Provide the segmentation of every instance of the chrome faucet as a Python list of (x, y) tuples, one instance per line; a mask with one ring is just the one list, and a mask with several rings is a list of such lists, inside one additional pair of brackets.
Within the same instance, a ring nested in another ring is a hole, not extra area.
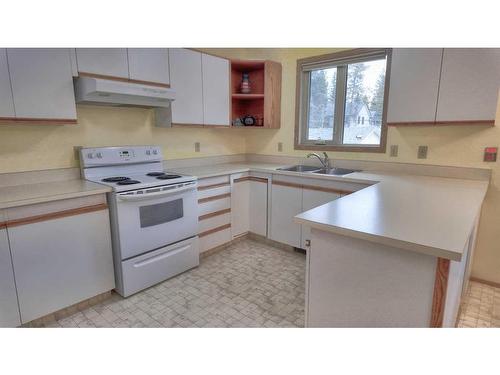
[(311, 153), (307, 154), (306, 158), (314, 157), (318, 158), (322, 165), (324, 169), (331, 169), (330, 160), (326, 152), (323, 152), (324, 157), (322, 158), (321, 156), (316, 153)]

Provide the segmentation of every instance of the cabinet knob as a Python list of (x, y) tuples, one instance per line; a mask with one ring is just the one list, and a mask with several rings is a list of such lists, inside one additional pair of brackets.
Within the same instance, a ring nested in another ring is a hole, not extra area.
[(310, 247), (311, 243), (311, 240), (310, 239), (306, 239), (305, 241), (305, 245), (306, 247)]

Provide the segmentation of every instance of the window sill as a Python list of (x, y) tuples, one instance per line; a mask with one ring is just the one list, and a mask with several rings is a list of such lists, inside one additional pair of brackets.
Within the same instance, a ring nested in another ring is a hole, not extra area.
[(299, 144), (295, 143), (294, 149), (299, 150), (335, 151), (346, 152), (356, 152), (379, 153), (385, 153), (386, 149), (385, 145), (373, 146), (346, 145), (325, 145), (303, 144)]

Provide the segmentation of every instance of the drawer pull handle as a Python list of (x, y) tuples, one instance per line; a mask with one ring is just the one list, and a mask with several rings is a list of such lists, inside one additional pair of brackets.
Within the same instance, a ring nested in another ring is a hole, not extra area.
[(180, 248), (170, 250), (164, 253), (157, 255), (151, 257), (144, 260), (137, 262), (132, 266), (136, 268), (141, 267), (150, 264), (168, 257), (175, 254), (179, 253), (188, 249), (191, 245), (187, 245)]

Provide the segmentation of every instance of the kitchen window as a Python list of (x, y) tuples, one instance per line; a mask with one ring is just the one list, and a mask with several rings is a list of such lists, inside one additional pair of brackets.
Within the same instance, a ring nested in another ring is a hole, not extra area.
[(302, 59), (297, 61), (297, 81), (295, 149), (311, 150), (377, 152), (385, 152), (387, 127), (386, 126), (386, 108), (389, 84), (390, 56), (391, 49), (356, 49), (337, 53)]

